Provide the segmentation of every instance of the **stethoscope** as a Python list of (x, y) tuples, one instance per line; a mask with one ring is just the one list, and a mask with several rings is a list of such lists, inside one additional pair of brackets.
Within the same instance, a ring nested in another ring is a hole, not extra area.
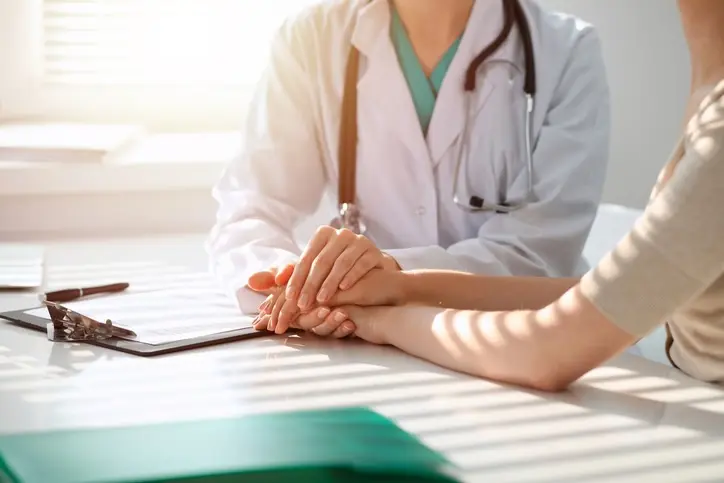
[[(466, 105), (466, 117), (463, 129), (463, 140), (457, 153), (453, 185), (453, 200), (456, 205), (469, 212), (492, 211), (503, 214), (512, 212), (528, 205), (533, 199), (532, 133), (531, 122), (535, 102), (536, 86), (535, 62), (532, 39), (529, 24), (519, 0), (502, 0), (504, 15), (504, 24), (500, 33), (471, 63), (467, 70), (464, 86)], [(468, 162), (470, 154), (467, 148), (470, 144), (470, 131), (469, 127), (479, 68), (497, 52), (509, 37), (515, 23), (519, 31), (523, 42), (525, 62), (525, 76), (523, 90), (526, 98), (525, 111), (527, 191), (526, 196), (521, 201), (514, 203), (506, 202), (494, 203), (476, 195), (468, 195), (466, 200), (459, 196), (459, 174), (464, 161)], [(342, 105), (342, 114), (340, 130), (339, 159), (338, 215), (330, 224), (337, 228), (346, 228), (358, 234), (365, 233), (365, 226), (359, 209), (355, 203), (355, 192), (357, 137), (357, 113), (356, 84), (358, 79), (359, 51), (353, 46), (348, 59)]]

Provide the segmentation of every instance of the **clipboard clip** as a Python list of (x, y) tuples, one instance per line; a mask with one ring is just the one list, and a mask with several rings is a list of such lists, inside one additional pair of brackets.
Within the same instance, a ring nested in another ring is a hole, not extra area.
[(113, 325), (112, 321), (108, 319), (103, 323), (74, 311), (56, 302), (44, 301), (43, 303), (47, 309), (51, 320), (46, 326), (48, 339), (55, 342), (76, 342), (106, 340), (115, 337), (126, 339), (133, 339), (137, 337), (133, 331)]

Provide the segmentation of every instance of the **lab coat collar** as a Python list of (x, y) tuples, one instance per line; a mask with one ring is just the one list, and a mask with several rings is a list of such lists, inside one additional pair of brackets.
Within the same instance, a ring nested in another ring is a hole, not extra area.
[[(377, 108), (384, 111), (384, 118), (418, 159), (428, 159), (435, 167), (455, 141), (463, 132), (467, 114), (466, 96), (463, 87), (467, 68), (476, 56), (498, 36), (503, 24), (502, 1), (490, 0), (480, 0), (475, 2), (457, 52), (449, 68), (440, 90), (428, 131), (427, 140), (423, 135), (411, 97), (390, 38), (390, 0), (371, 0), (358, 11), (351, 39), (352, 43), (367, 59), (367, 70), (363, 73), (358, 86), (359, 95), (362, 99), (366, 92), (374, 95), (377, 100)], [(506, 42), (489, 60), (508, 61), (522, 73), (524, 69), (524, 57), (516, 28), (514, 28)], [(474, 102), (469, 115), (472, 121), (489, 98), (495, 86), (484, 81), (480, 73)]]
[[(391, 10), (388, 0), (373, 0), (359, 10), (352, 34), (352, 43), (362, 54), (361, 76), (358, 83), (358, 96), (361, 103), (373, 107), (360, 107), (360, 111), (364, 109), (374, 113), (373, 117), (377, 122), (384, 123), (386, 128), (402, 143), (408, 148), (413, 155), (411, 159), (430, 165), (430, 154), (411, 95), (390, 37)], [(419, 169), (420, 165), (408, 167), (412, 170)]]
[(371, 55), (373, 50), (386, 40), (385, 36), (389, 37), (389, 28), (391, 17), (388, 0), (373, 0), (368, 2), (358, 11), (352, 34), (352, 44), (364, 55)]
[[(457, 64), (464, 65), (463, 74), (472, 60), (498, 35), (502, 27), (503, 21), (502, 0), (480, 0), (474, 2), (470, 17), (451, 69)], [(364, 55), (371, 55), (375, 49), (386, 43), (390, 43), (389, 32), (391, 18), (390, 5), (391, 0), (372, 0), (367, 2), (360, 0), (365, 4), (358, 11), (352, 34), (352, 44)], [(517, 29), (514, 28), (510, 36), (510, 41), (505, 43), (490, 59), (506, 60), (512, 63), (522, 70), (524, 66), (524, 53), (517, 48)]]

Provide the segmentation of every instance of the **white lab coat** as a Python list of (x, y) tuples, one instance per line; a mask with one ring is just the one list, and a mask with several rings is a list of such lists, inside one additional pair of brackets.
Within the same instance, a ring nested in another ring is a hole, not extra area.
[[(453, 172), (464, 123), (463, 79), (468, 64), (500, 31), (503, 14), (500, 0), (477, 1), (455, 57), (440, 90), (427, 137), (423, 133), (389, 35), (390, 13), (388, 0), (336, 0), (315, 5), (284, 24), (273, 42), (270, 62), (249, 110), (240, 156), (229, 164), (213, 193), (219, 204), (217, 221), (207, 245), (213, 270), (232, 294), (244, 287), (251, 273), (296, 260), (301, 251), (292, 234), (299, 221), (314, 213), (325, 191), (336, 193), (338, 136), (345, 67), (351, 41), (362, 53), (358, 88), (358, 138), (357, 196), (371, 240), (393, 256), (404, 269), (437, 268), (488, 274), (571, 276), (580, 268), (581, 254), (600, 200), (607, 166), (610, 126), (609, 93), (599, 39), (591, 26), (571, 16), (550, 12), (528, 0), (522, 2), (531, 27), (536, 61), (537, 89), (536, 106), (532, 121), (535, 202), (510, 214), (464, 212), (453, 203)], [(471, 156), (461, 170), (460, 194), (474, 194), (495, 200), (519, 201), (526, 195), (523, 76), (524, 55), (516, 29), (494, 58), (501, 61), (480, 70), (471, 129)]]

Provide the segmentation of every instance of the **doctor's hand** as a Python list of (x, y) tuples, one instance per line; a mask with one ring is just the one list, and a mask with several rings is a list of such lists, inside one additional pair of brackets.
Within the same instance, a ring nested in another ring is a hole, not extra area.
[(286, 292), (287, 299), (296, 303), (301, 310), (309, 309), (316, 303), (323, 304), (332, 298), (338, 290), (346, 290), (351, 288), (363, 277), (373, 269), (400, 270), (399, 264), (392, 257), (380, 251), (371, 240), (346, 229), (338, 230), (329, 226), (321, 226), (307, 245), (288, 282)]
[(289, 279), (286, 289), (286, 301), (277, 318), (273, 316), (271, 322), (273, 328), (280, 327), (283, 333), (297, 313), (307, 311), (318, 305), (325, 305), (340, 291), (350, 290), (361, 279), (371, 271), (377, 269), (399, 271), (400, 268), (394, 258), (380, 251), (371, 240), (346, 229), (337, 230), (329, 226), (323, 226), (318, 229), (316, 234), (308, 244)]

